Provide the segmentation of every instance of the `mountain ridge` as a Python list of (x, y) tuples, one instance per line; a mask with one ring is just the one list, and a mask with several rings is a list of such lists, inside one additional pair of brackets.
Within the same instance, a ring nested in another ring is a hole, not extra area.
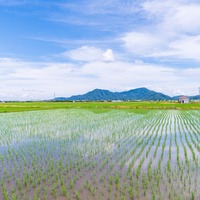
[[(121, 100), (126, 101), (130, 100), (134, 101), (142, 100), (140, 101), (151, 100), (177, 100), (179, 96), (181, 96), (182, 95), (172, 97), (164, 94), (163, 93), (154, 91), (144, 87), (139, 88), (133, 89), (127, 91), (117, 92), (112, 92), (108, 90), (104, 89), (99, 89), (97, 88), (84, 94), (80, 95), (74, 95), (70, 97), (58, 97), (52, 100), (55, 101), (106, 101)], [(188, 97), (192, 100), (196, 100), (200, 97), (197, 95), (195, 96)]]

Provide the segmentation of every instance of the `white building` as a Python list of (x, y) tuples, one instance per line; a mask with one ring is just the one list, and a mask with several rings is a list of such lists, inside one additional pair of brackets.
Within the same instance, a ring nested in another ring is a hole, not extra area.
[(189, 97), (187, 96), (180, 96), (178, 100), (179, 103), (189, 103)]

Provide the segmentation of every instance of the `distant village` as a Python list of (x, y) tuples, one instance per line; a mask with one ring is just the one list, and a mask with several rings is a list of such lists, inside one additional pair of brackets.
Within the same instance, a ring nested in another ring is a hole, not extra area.
[(187, 96), (184, 95), (180, 96), (179, 96), (177, 100), (58, 100), (54, 99), (48, 100), (34, 100), (18, 101), (1, 101), (0, 99), (0, 103), (15, 102), (94, 102), (92, 101), (97, 102), (131, 102), (148, 101), (153, 102), (160, 101), (173, 102), (177, 102), (183, 104), (192, 103), (192, 102), (196, 103), (199, 102), (200, 104), (200, 99), (191, 99)]

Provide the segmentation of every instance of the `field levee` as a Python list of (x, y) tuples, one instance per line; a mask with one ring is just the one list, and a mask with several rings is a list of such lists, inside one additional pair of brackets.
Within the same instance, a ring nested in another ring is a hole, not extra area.
[(170, 110), (168, 109), (177, 110), (200, 110), (200, 103), (194, 103), (182, 104), (175, 102), (162, 101), (142, 102), (138, 101), (140, 102), (5, 102), (1, 102), (0, 105), (0, 112), (20, 112), (25, 111), (42, 110), (63, 109), (70, 109), (74, 108), (79, 109), (83, 108), (84, 109), (90, 109), (95, 111), (99, 110), (100, 113), (102, 109), (108, 109), (106, 110), (113, 109), (165, 109)]

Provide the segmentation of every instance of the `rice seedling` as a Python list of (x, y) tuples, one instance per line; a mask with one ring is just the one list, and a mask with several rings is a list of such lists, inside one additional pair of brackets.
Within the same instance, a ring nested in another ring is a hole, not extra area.
[(145, 199), (149, 198), (154, 199), (192, 199), (196, 200), (200, 199), (200, 156), (199, 152), (200, 148), (200, 125), (199, 121), (200, 117), (200, 112), (196, 110), (150, 110), (147, 112), (129, 112), (121, 110), (111, 110), (107, 112), (96, 113), (81, 109), (71, 109), (69, 110), (35, 111), (29, 112), (0, 114), (0, 199), (10, 199), (14, 200), (19, 199), (57, 199), (61, 198), (74, 199)]

